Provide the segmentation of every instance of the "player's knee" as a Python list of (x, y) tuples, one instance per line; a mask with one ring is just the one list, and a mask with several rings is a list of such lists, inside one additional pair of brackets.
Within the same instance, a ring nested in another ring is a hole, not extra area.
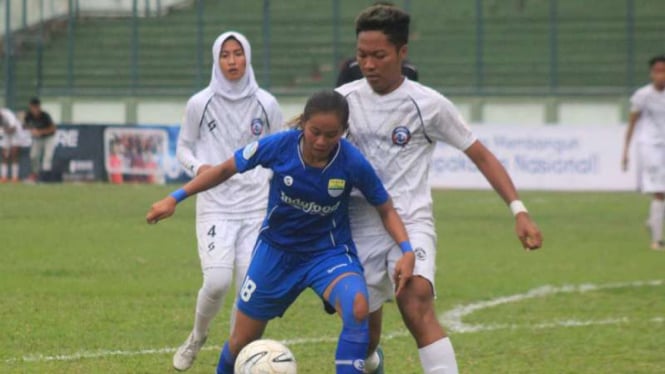
[(367, 319), (369, 314), (369, 307), (367, 298), (363, 293), (358, 292), (354, 298), (353, 311), (353, 316), (356, 321), (361, 321)]
[(358, 275), (349, 275), (339, 280), (332, 289), (329, 299), (332, 304), (338, 306), (343, 322), (344, 326), (357, 326), (361, 324), (367, 325), (367, 321), (369, 313), (368, 293), (364, 278)]
[(219, 299), (225, 295), (231, 285), (232, 279), (232, 272), (230, 269), (220, 268), (205, 270), (204, 275), (203, 289), (207, 296), (212, 299)]
[(397, 297), (397, 301), (401, 308), (416, 309), (422, 309), (433, 303), (433, 291), (431, 283), (427, 279), (420, 277), (415, 277), (410, 280), (403, 292)]

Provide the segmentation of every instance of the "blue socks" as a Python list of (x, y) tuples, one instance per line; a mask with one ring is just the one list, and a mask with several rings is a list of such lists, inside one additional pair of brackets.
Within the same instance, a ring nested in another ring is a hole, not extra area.
[(229, 344), (227, 340), (224, 345), (222, 350), (220, 356), (216, 372), (218, 374), (234, 374), (234, 365), (235, 359), (232, 355), (229, 348)]
[(361, 295), (367, 300), (369, 299), (365, 282), (361, 275), (353, 275), (345, 277), (338, 281), (331, 291), (329, 296), (330, 304), (335, 305), (339, 303), (343, 323), (343, 327), (339, 338), (335, 358), (336, 374), (362, 374), (364, 367), (364, 360), (367, 354), (369, 343), (369, 327), (367, 318), (361, 321), (356, 320), (353, 310), (354, 308), (354, 301), (357, 295)]
[(350, 327), (344, 326), (339, 337), (335, 358), (336, 374), (359, 374), (363, 373), (365, 355), (366, 357), (369, 344), (369, 330), (367, 320), (366, 320), (357, 327)]

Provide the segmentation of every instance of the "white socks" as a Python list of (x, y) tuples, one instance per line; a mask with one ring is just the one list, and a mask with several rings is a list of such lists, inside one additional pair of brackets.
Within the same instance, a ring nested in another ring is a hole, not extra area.
[(206, 335), (210, 324), (219, 311), (224, 300), (224, 297), (231, 283), (232, 273), (232, 269), (222, 268), (212, 268), (204, 270), (204, 282), (198, 294), (196, 307), (195, 320), (193, 331), (194, 339), (199, 340)]
[(655, 199), (651, 201), (649, 220), (649, 225), (651, 233), (651, 239), (652, 243), (657, 243), (663, 240), (663, 221), (665, 213), (665, 201)]
[[(5, 179), (9, 178), (9, 168), (8, 164), (4, 162), (0, 164), (0, 178)], [(12, 179), (18, 180), (19, 174), (19, 164), (15, 162), (14, 161), (11, 165), (11, 175)]]
[(365, 361), (364, 372), (367, 373), (371, 373), (375, 371), (378, 367), (380, 363), (380, 358), (378, 354), (375, 349), (375, 351), (367, 357)]
[(458, 374), (458, 370), (454, 350), (449, 338), (445, 337), (425, 347), (419, 349), (419, 355), (422, 367), (425, 374)]

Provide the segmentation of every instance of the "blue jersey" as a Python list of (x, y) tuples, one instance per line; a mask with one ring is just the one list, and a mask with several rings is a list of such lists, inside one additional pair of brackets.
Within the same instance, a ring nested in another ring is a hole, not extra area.
[(271, 135), (248, 145), (235, 153), (235, 162), (237, 170), (242, 173), (259, 165), (271, 169), (274, 173), (270, 186), (268, 209), (260, 235), (261, 239), (282, 250), (300, 252), (315, 252), (347, 244), (352, 244), (348, 212), (349, 194), (354, 187), (361, 191), (367, 200), (375, 206), (385, 203), (390, 197), (371, 165), (357, 149), (345, 140), (341, 140), (327, 165), (323, 168), (312, 167), (305, 164), (302, 157), (300, 146), (302, 130), (291, 130)]

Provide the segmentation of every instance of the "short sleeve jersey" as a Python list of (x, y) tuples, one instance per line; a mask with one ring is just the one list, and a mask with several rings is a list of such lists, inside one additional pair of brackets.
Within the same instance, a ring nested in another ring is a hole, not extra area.
[(389, 197), (373, 168), (357, 149), (345, 140), (341, 140), (327, 165), (323, 168), (309, 167), (303, 160), (300, 145), (302, 131), (292, 130), (272, 135), (250, 144), (236, 152), (235, 157), (236, 169), (242, 173), (259, 165), (273, 170), (273, 177), (270, 184), (268, 210), (259, 238), (285, 251), (304, 252), (314, 252), (352, 243), (348, 214), (350, 192), (355, 187), (362, 193), (370, 204), (376, 206), (385, 203)]
[[(397, 89), (385, 95), (380, 95), (374, 92), (364, 78), (336, 89), (347, 98), (350, 110), (350, 125), (348, 140), (358, 148), (373, 166), (393, 199), (396, 208), (407, 226), (419, 223), (433, 226), (432, 202), (429, 181), (429, 173), (432, 156), (437, 141), (442, 141), (460, 150), (464, 151), (477, 140), (453, 104), (441, 94), (419, 83), (405, 79)], [(376, 232), (379, 216), (360, 202), (351, 206), (351, 217), (355, 235), (370, 235)]]
[(637, 90), (630, 99), (631, 107), (631, 111), (640, 113), (638, 124), (639, 130), (638, 141), (647, 144), (665, 144), (665, 90), (659, 92), (651, 83)]

